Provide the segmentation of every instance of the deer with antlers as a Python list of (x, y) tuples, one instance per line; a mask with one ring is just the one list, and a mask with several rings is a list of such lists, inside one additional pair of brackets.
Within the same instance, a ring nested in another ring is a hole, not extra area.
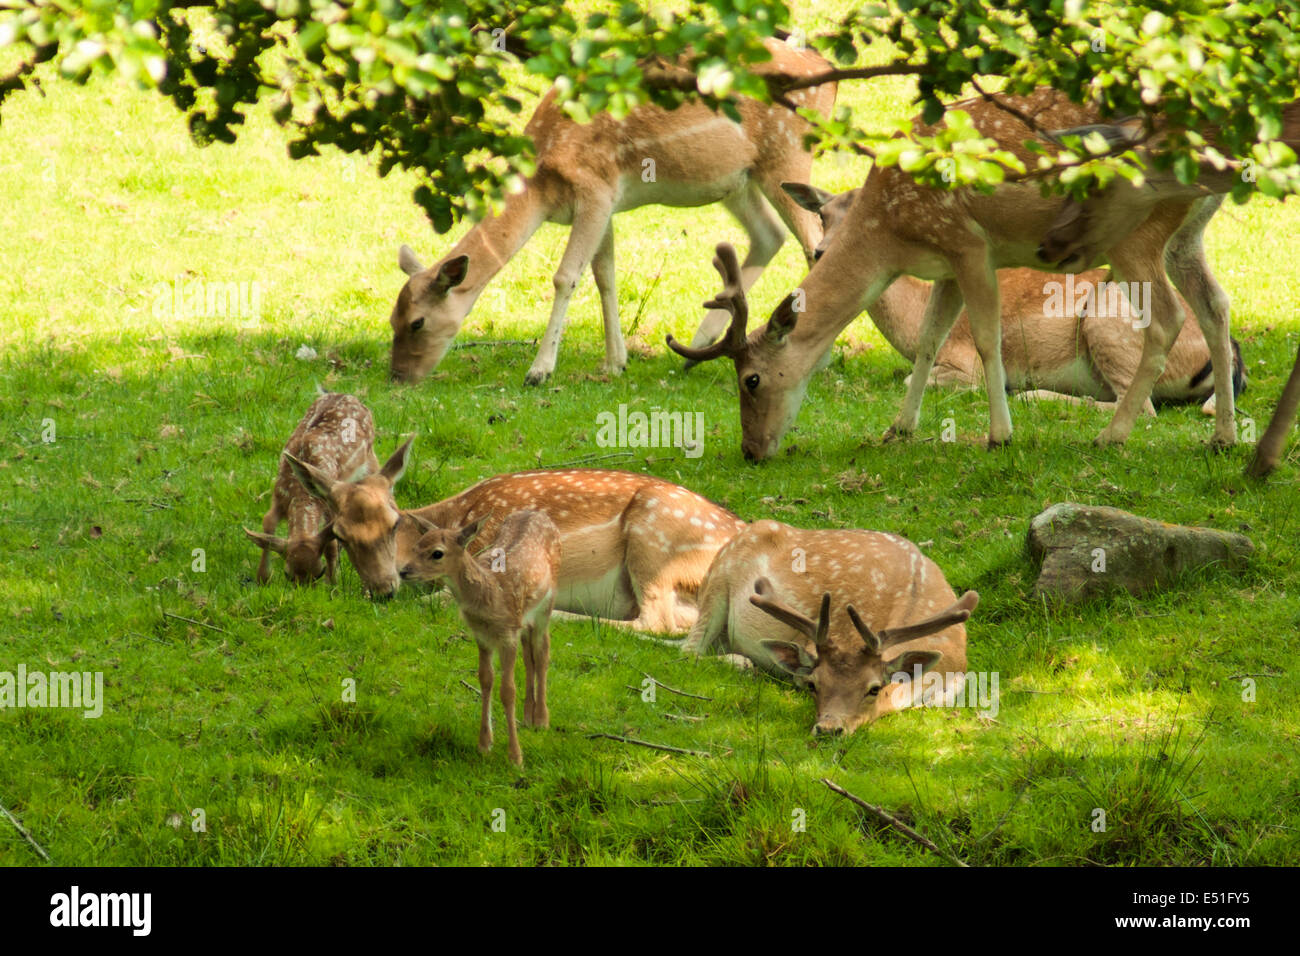
[[(292, 459), (309, 463), (323, 481), (352, 480), (380, 467), (373, 451), (374, 426), (370, 411), (353, 395), (323, 392), (303, 416), (285, 445), (272, 491), (272, 504), (263, 519), (261, 534), (244, 528), (245, 534), (262, 548), (256, 577), (262, 584), (270, 580), (269, 556), (272, 551), (284, 556), (286, 574), (293, 583), (308, 584), (326, 573), (330, 582), (335, 580), (338, 544), (331, 534), (324, 530), (328, 525), (327, 505), (311, 493), (293, 472)], [(275, 533), (282, 520), (288, 522), (288, 537), (279, 537)]]
[[(525, 382), (538, 385), (553, 373), (572, 295), (584, 270), (590, 265), (600, 297), (605, 337), (605, 369), (616, 374), (626, 365), (626, 349), (619, 323), (612, 220), (615, 213), (649, 204), (686, 207), (722, 202), (741, 224), (751, 240), (743, 271), (745, 287), (753, 284), (785, 240), (781, 222), (795, 235), (810, 262), (818, 234), (817, 220), (790, 200), (780, 188), (781, 181), (808, 178), (812, 159), (801, 143), (808, 124), (785, 108), (746, 99), (739, 101), (739, 124), (694, 101), (671, 111), (649, 105), (636, 108), (621, 122), (601, 113), (584, 125), (568, 119), (550, 91), (543, 99), (524, 130), (535, 144), (537, 170), (519, 193), (507, 197), (500, 214), (480, 221), (443, 258), (426, 269), (407, 245), (400, 248), (399, 265), (408, 276), (391, 313), (392, 343), (390, 369), (394, 380), (417, 383), (438, 365), (486, 284), (506, 265), (544, 221), (570, 225), (569, 238), (554, 277), (554, 295), (549, 321)], [(818, 54), (771, 39), (766, 46), (773, 57), (756, 72), (802, 78), (830, 69)], [(791, 102), (829, 115), (835, 96), (834, 84), (791, 93)]]
[[(1109, 288), (1109, 272), (1094, 269), (1071, 278), (1064, 274), (1045, 275), (1034, 269), (1006, 269), (998, 273), (1002, 315), (1002, 358), (1009, 388), (1032, 398), (1094, 403), (1113, 409), (1136, 373), (1143, 337), (1126, 308), (1110, 309), (1098, 291)], [(1153, 402), (1181, 403), (1198, 402), (1206, 415), (1214, 415), (1212, 360), (1200, 326), (1184, 322), (1151, 395)], [(915, 361), (930, 285), (905, 274), (888, 287), (867, 312), (890, 345), (910, 361)], [(981, 367), (967, 312), (963, 311), (935, 358), (930, 386), (977, 388), (981, 383)], [(837, 195), (804, 183), (784, 183), (783, 188), (804, 208), (820, 216), (824, 234), (814, 256), (822, 255), (856, 197), (857, 188)], [(1238, 342), (1233, 338), (1233, 396), (1240, 396), (1248, 383)], [(1204, 205), (1183, 228), (1200, 230), (1218, 208), (1218, 202)], [(691, 347), (707, 346), (721, 329), (702, 326)], [(1080, 303), (1065, 290), (1076, 290), (1087, 297)], [(1190, 311), (1190, 306), (1179, 297), (1180, 304)], [(1150, 402), (1145, 411), (1155, 413)]]
[(524, 651), (525, 683), (524, 722), (531, 726), (548, 727), (547, 678), (550, 656), (549, 622), (558, 586), (561, 548), (559, 531), (548, 517), (540, 511), (518, 511), (502, 519), (486, 550), (486, 561), (467, 550), (488, 520), (486, 515), (460, 527), (430, 530), (418, 540), (415, 550), (420, 560), (416, 578), (427, 583), (446, 582), (455, 598), (462, 618), (478, 643), (481, 714), (478, 748), (485, 755), (492, 746), (491, 695), (493, 683), (492, 654), (496, 651), (502, 673), (500, 696), (507, 724), (509, 760), (522, 767), (515, 711), (515, 660), (521, 643)]
[[(874, 166), (837, 231), (800, 286), (777, 307), (765, 325), (746, 335), (744, 293), (731, 259), (719, 249), (718, 266), (726, 284), (722, 294), (707, 306), (729, 310), (733, 319), (720, 342), (696, 349), (668, 340), (674, 351), (695, 362), (727, 355), (735, 363), (739, 385), (744, 455), (753, 461), (773, 455), (798, 412), (812, 374), (840, 332), (860, 311), (871, 308), (896, 279), (906, 274), (935, 282), (924, 315), (911, 381), (889, 436), (911, 435), (918, 425), (923, 394), (939, 349), (965, 303), (990, 405), (989, 447), (1010, 441), (1011, 425), (1001, 347), (1001, 297), (995, 271), (1011, 266), (1050, 270), (1036, 251), (1059, 206), (1029, 182), (1004, 183), (989, 196), (970, 189), (946, 191), (921, 187), (899, 168)], [(1141, 308), (1131, 303), (1147, 323), (1138, 368), (1098, 443), (1126, 441), (1138, 414), (1144, 411), (1184, 317), (1165, 269), (1193, 308), (1210, 351), (1216, 395), (1214, 444), (1235, 443), (1236, 429), (1231, 377), (1233, 368), (1226, 296), (1208, 272), (1191, 199), (1156, 202), (1138, 224), (1125, 233), (1108, 234), (1095, 252), (1077, 264), (1078, 272), (1108, 262), (1119, 281), (1149, 291)], [(1030, 96), (971, 100), (952, 106), (967, 111), (978, 131), (1031, 167), (1036, 157), (1023, 144), (1037, 133), (1021, 117), (1031, 118), (1037, 128), (1075, 128), (1096, 118), (1055, 91), (1041, 90)]]
[[(816, 703), (815, 734), (848, 734), (888, 713), (916, 704), (936, 703), (939, 689), (945, 701), (955, 698), (965, 680), (966, 621), (978, 604), (978, 593), (969, 590), (958, 600), (939, 568), (912, 543), (896, 535), (857, 530), (802, 530), (767, 519), (751, 524), (718, 552), (700, 594), (700, 616), (682, 647), (695, 655), (718, 651), (812, 690)], [(932, 671), (941, 676), (927, 692), (920, 680), (890, 681), (893, 674), (920, 675)]]
[(587, 469), (529, 471), (493, 476), (454, 496), (419, 509), (399, 510), (392, 494), (393, 484), (406, 468), (411, 450), (407, 441), (379, 473), (357, 482), (329, 482), (302, 467), (303, 484), (328, 502), (336, 516), (329, 532), (341, 539), (372, 596), (390, 597), (403, 579), (418, 580), (422, 577), (416, 545), (422, 535), (434, 529), (462, 527), (485, 517), (481, 538), (492, 540), (506, 516), (516, 511), (535, 510), (545, 513), (560, 531), (562, 553), (555, 606), (563, 612), (596, 616), (634, 629), (662, 633), (682, 633), (696, 620), (695, 595), (716, 552), (745, 525), (734, 514), (687, 489), (655, 477), (622, 471)]

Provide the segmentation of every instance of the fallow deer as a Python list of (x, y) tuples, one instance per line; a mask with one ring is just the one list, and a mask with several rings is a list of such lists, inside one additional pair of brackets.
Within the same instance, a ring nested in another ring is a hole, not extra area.
[[(401, 246), (398, 265), (409, 276), (389, 317), (392, 329), (391, 376), (398, 381), (418, 382), (438, 365), (484, 287), (524, 245), (543, 221), (571, 225), (569, 238), (556, 273), (550, 319), (525, 382), (538, 385), (553, 373), (571, 297), (584, 270), (590, 263), (602, 305), (607, 370), (616, 374), (626, 365), (626, 350), (619, 322), (611, 216), (647, 204), (689, 207), (721, 202), (740, 222), (751, 240), (743, 271), (745, 287), (751, 286), (785, 241), (781, 221), (792, 231), (809, 261), (819, 234), (817, 220), (794, 204), (779, 187), (782, 181), (808, 178), (812, 159), (801, 143), (808, 124), (785, 108), (741, 99), (739, 125), (696, 101), (670, 111), (649, 105), (636, 108), (621, 122), (602, 112), (585, 125), (571, 121), (557, 104), (554, 89), (544, 97), (524, 130), (535, 144), (537, 169), (520, 193), (506, 197), (501, 213), (479, 222), (440, 260), (426, 269), (408, 246)], [(773, 58), (756, 71), (799, 77), (823, 72), (831, 66), (816, 53), (773, 40), (767, 43)], [(829, 115), (835, 96), (834, 84), (790, 94), (794, 102)]]
[(1296, 360), (1268, 426), (1258, 442), (1254, 455), (1247, 469), (1247, 474), (1256, 477), (1263, 477), (1271, 473), (1278, 465), (1300, 405), (1300, 351)]
[[(1001, 302), (995, 270), (1014, 266), (1052, 271), (1036, 254), (1041, 240), (1057, 212), (1060, 201), (1042, 196), (1034, 183), (1006, 182), (987, 195), (969, 188), (947, 191), (922, 187), (899, 168), (874, 166), (841, 225), (799, 288), (779, 305), (767, 323), (746, 336), (747, 309), (733, 254), (718, 257), (726, 288), (708, 307), (730, 310), (733, 320), (721, 341), (700, 350), (669, 341), (674, 351), (696, 361), (727, 355), (736, 365), (740, 396), (744, 454), (752, 460), (771, 457), (797, 414), (811, 375), (842, 329), (860, 312), (873, 306), (899, 275), (934, 280), (904, 404), (889, 431), (892, 436), (912, 434), (917, 427), (923, 394), (938, 351), (965, 302), (977, 351), (981, 360), (990, 409), (989, 443), (992, 448), (1010, 440), (1011, 426), (1001, 354)], [(1109, 262), (1118, 280), (1150, 291), (1141, 311), (1148, 323), (1138, 368), (1098, 443), (1123, 443), (1148, 401), (1184, 316), (1166, 276), (1167, 263), (1180, 290), (1193, 307), (1212, 356), (1216, 401), (1214, 444), (1230, 445), (1236, 434), (1226, 297), (1205, 268), (1199, 229), (1187, 226), (1194, 202), (1182, 198), (1153, 204), (1148, 214), (1128, 232), (1111, 234), (1075, 267), (1078, 272)], [(981, 98), (953, 105), (968, 113), (978, 131), (1031, 167), (1037, 158), (1023, 144), (1036, 134), (1017, 116)], [(1005, 97), (1002, 103), (1033, 118), (1040, 127), (1061, 129), (1091, 122), (1096, 116), (1053, 90), (1041, 90), (1028, 97)], [(1187, 244), (1184, 254), (1165, 260), (1166, 245)]]
[(937, 671), (945, 699), (960, 692), (966, 672), (966, 635), (964, 623), (978, 604), (978, 593), (968, 590), (959, 601), (938, 566), (909, 541), (896, 535), (857, 530), (805, 530), (762, 519), (735, 536), (717, 555), (700, 592), (700, 616), (682, 647), (695, 655), (721, 651), (813, 691), (816, 702), (815, 734), (850, 733), (883, 715), (912, 705), (938, 702), (923, 695), (922, 682), (891, 682), (892, 674)]
[[(483, 537), (494, 537), (503, 518), (520, 509), (545, 512), (560, 531), (563, 554), (555, 607), (565, 612), (597, 616), (633, 629), (661, 633), (685, 632), (695, 620), (695, 596), (714, 555), (745, 524), (731, 512), (684, 488), (652, 476), (613, 470), (576, 469), (529, 471), (493, 476), (448, 499), (417, 509), (399, 510), (392, 495), (392, 483), (369, 478), (354, 484), (318, 481), (307, 472), (308, 487), (332, 502), (336, 514), (331, 531), (340, 538), (372, 595), (389, 596), (404, 577), (415, 574), (415, 544), (429, 528), (460, 527), (486, 516)], [(384, 473), (401, 474), (409, 455), (409, 442), (385, 465)]]
[[(998, 274), (1002, 313), (1002, 358), (1009, 388), (1033, 398), (1075, 401), (1082, 398), (1111, 408), (1135, 375), (1143, 337), (1126, 308), (1114, 315), (1108, 308), (1075, 308), (1075, 296), (1061, 296), (1065, 288), (1092, 292), (1105, 288), (1110, 275), (1103, 270), (1092, 270), (1073, 277), (1027, 269), (1005, 269)], [(1200, 402), (1206, 415), (1214, 415), (1212, 360), (1199, 326), (1184, 322), (1151, 395), (1154, 402), (1181, 403)], [(930, 284), (904, 274), (885, 290), (867, 312), (890, 345), (910, 361), (915, 361)], [(980, 364), (967, 314), (964, 309), (936, 357), (929, 384), (933, 386), (974, 388), (983, 383)], [(821, 256), (858, 192), (857, 188), (837, 195), (807, 184), (787, 183), (782, 186), (804, 208), (820, 216), (824, 233), (814, 256)], [(1233, 392), (1238, 397), (1248, 384), (1238, 342), (1233, 338)], [(708, 345), (719, 329), (698, 332), (692, 347)], [(1051, 307), (1050, 289), (1056, 289), (1056, 300), (1065, 299), (1064, 308)], [(1216, 203), (1199, 212), (1207, 221), (1217, 207)], [(1184, 228), (1197, 228), (1202, 222), (1190, 219)], [(1178, 301), (1188, 312), (1192, 309), (1180, 296)]]
[(506, 719), (510, 760), (517, 765), (524, 763), (518, 739), (515, 709), (515, 660), (521, 642), (524, 650), (525, 682), (524, 722), (531, 726), (548, 727), (547, 680), (550, 652), (549, 622), (558, 586), (561, 547), (559, 531), (548, 517), (540, 511), (518, 511), (504, 518), (487, 549), (488, 560), (477, 559), (467, 548), (488, 521), (485, 515), (462, 527), (430, 530), (420, 538), (415, 548), (419, 560), (416, 578), (427, 583), (446, 581), (457, 603), (462, 617), (478, 644), (481, 715), (478, 749), (486, 754), (492, 745), (491, 694), (493, 684), (492, 653), (497, 652), (501, 670), (500, 696)]
[(401, 516), (393, 499), (392, 489), (407, 467), (412, 441), (408, 438), (378, 471), (349, 479), (329, 475), (311, 463), (286, 454), (286, 458), (294, 474), (305, 489), (329, 507), (333, 517), (318, 535), (321, 540), (336, 539), (342, 543), (370, 596), (378, 600), (390, 599), (400, 585), (395, 556), (395, 530)]
[[(328, 520), (326, 505), (311, 493), (294, 474), (289, 460), (294, 457), (310, 464), (324, 479), (352, 480), (380, 467), (373, 451), (374, 426), (370, 411), (355, 396), (338, 393), (322, 393), (303, 416), (284, 447), (272, 492), (272, 502), (263, 519), (261, 534), (244, 529), (247, 536), (262, 547), (256, 578), (263, 584), (270, 580), (269, 555), (272, 551), (284, 556), (287, 577), (297, 584), (307, 584), (326, 573), (330, 582), (335, 580), (338, 546), (331, 534), (321, 532)], [(288, 522), (288, 538), (274, 535), (281, 521)]]

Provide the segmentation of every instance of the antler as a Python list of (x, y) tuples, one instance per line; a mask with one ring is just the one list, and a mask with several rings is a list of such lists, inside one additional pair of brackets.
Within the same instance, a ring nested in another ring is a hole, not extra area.
[(703, 304), (708, 309), (722, 309), (732, 314), (732, 320), (726, 332), (717, 342), (702, 348), (697, 348), (681, 345), (669, 334), (666, 338), (667, 345), (680, 355), (694, 362), (699, 362), (727, 355), (735, 355), (745, 348), (748, 310), (737, 252), (729, 243), (719, 243), (712, 263), (724, 281), (724, 289), (714, 298)]
[(816, 623), (802, 614), (768, 596), (772, 593), (772, 586), (766, 578), (759, 578), (754, 583), (755, 594), (750, 596), (750, 602), (756, 607), (804, 634), (820, 646), (825, 642), (828, 632), (830, 615), (829, 608), (831, 597), (829, 592), (824, 593), (821, 602), (818, 619)]
[(909, 625), (882, 630), (878, 635), (865, 623), (852, 605), (848, 605), (846, 609), (852, 622), (870, 650), (878, 653), (890, 645), (927, 636), (953, 625), (966, 621), (978, 604), (979, 594), (971, 589), (949, 608), (931, 617)]

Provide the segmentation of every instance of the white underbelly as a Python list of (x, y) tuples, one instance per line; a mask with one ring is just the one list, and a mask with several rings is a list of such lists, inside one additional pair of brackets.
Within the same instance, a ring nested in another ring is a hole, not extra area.
[(634, 619), (638, 610), (623, 565), (619, 563), (597, 578), (576, 579), (566, 577), (562, 571), (556, 595), (556, 608), (573, 613), (596, 616), (618, 620)]

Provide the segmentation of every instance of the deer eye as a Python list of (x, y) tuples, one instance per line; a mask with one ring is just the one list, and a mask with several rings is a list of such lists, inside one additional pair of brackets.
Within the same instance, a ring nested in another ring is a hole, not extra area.
[(744, 384), (748, 391), (752, 393), (755, 392), (760, 382), (760, 377), (756, 374), (751, 374), (744, 379)]
[(430, 555), (431, 559), (436, 560), (440, 560), (444, 557), (444, 552), (440, 549), (436, 549)]
[(868, 690), (867, 695), (874, 698), (878, 696), (881, 690), (881, 685), (872, 685)]
[(411, 323), (409, 327), (410, 331), (417, 331), (423, 328), (426, 320), (422, 317)]

